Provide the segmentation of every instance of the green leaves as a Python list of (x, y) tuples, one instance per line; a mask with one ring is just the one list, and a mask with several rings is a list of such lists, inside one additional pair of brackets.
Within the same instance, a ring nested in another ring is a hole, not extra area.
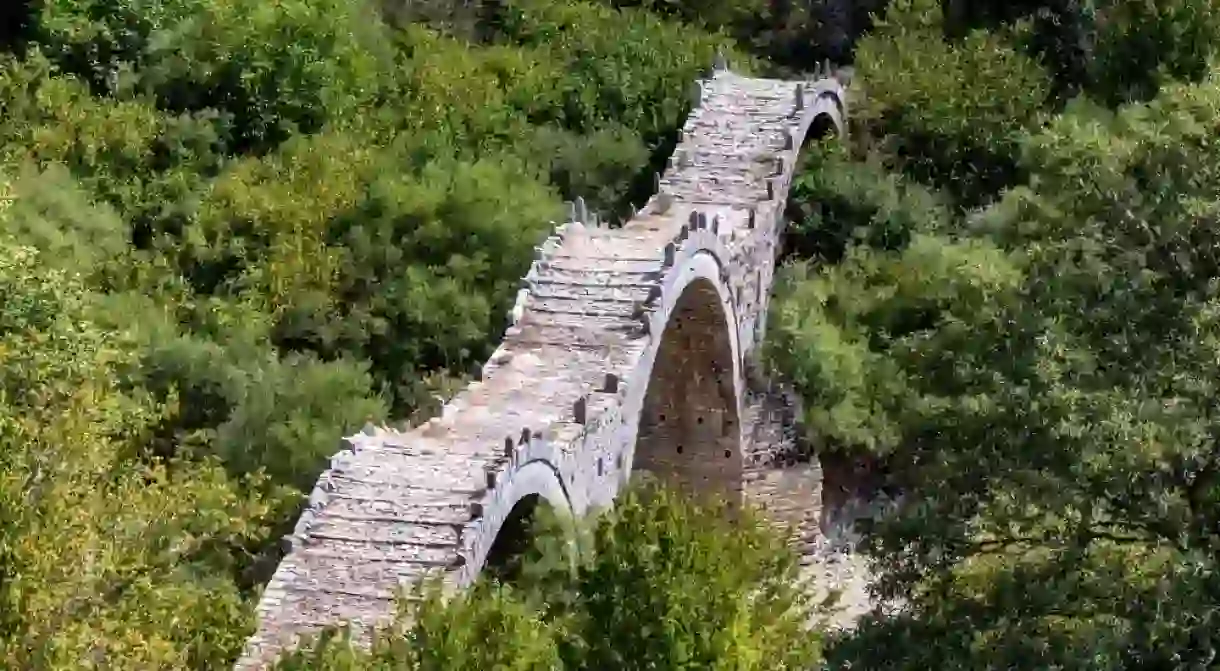
[[(644, 199), (688, 106), (688, 87), (727, 38), (666, 23), (644, 11), (615, 12), (593, 2), (511, 3), (512, 22), (476, 26), (484, 41), (474, 44), (419, 24), (392, 29), (365, 4), (341, 1), (49, 0), (30, 11), (19, 54), (0, 54), (0, 216), (5, 233), (28, 247), (3, 247), (0, 320), (0, 570), (0, 666), (16, 668), (225, 668), (249, 631), (252, 592), (278, 558), (276, 539), (293, 521), (302, 497), (345, 435), (367, 421), (426, 417), (488, 355), (537, 243), (562, 215), (560, 201), (581, 196), (609, 219)], [(470, 668), (556, 668), (564, 641), (541, 616), (506, 589), (453, 620), (437, 606), (419, 633), (429, 639), (418, 664)]]
[[(1113, 110), (1079, 99), (1039, 129), (1037, 108), (1008, 102), (947, 104), (936, 99), (952, 85), (925, 80), (915, 96), (881, 90), (865, 129), (879, 139), (868, 162), (842, 166), (842, 155), (822, 158), (793, 193), (818, 203), (794, 203), (789, 210), (810, 214), (796, 229), (827, 266), (794, 265), (785, 272), (774, 316), (770, 355), (804, 394), (808, 427), (828, 447), (877, 453), (908, 498), (897, 510), (869, 526), (865, 546), (880, 561), (879, 593), (908, 605), (900, 617), (873, 620), (830, 645), (830, 665), (896, 668), (1112, 668), (1157, 665), (1179, 668), (1205, 665), (1214, 653), (1216, 525), (1220, 519), (1215, 451), (1217, 357), (1215, 196), (1220, 190), (1220, 159), (1213, 140), (1219, 87), (1211, 74), (1195, 84), (1164, 83), (1153, 101)], [(956, 42), (914, 40), (940, 32), (934, 16), (900, 4), (879, 35), (861, 47), (861, 67), (871, 95), (879, 81), (905, 86), (888, 72), (935, 73), (993, 57), (975, 49), (995, 38), (977, 32)], [(942, 186), (963, 206), (995, 201), (963, 216), (932, 207), (905, 183), (877, 171), (877, 158), (927, 183)], [(978, 141), (992, 154), (982, 166), (1010, 165), (1004, 191), (986, 196), (955, 147)], [(935, 114), (906, 126), (896, 121), (916, 105)], [(1024, 58), (1001, 50), (1008, 69)], [(921, 145), (925, 132), (940, 139)]]
[(886, 11), (885, 20), (857, 46), (857, 76), (867, 89), (864, 105), (853, 108), (853, 121), (877, 137), (891, 165), (922, 182), (945, 190), (966, 207), (980, 206), (1023, 179), (1013, 158), (1024, 132), (1040, 124), (1051, 81), (1039, 64), (996, 35), (978, 30), (957, 43), (944, 40), (940, 4), (926, 0), (898, 0)]
[(1098, 28), (1094, 56), (1089, 65), (1092, 83), (1090, 93), (1111, 104), (1151, 99), (1164, 85), (1174, 81), (1197, 82), (1208, 76), (1210, 63), (1217, 53), (1217, 41), (1220, 36), (1220, 5), (1212, 0), (1171, 0), (1167, 2), (1149, 3), (1130, 0), (1111, 0), (1100, 4), (1097, 19)]
[(444, 601), (434, 585), (417, 593), (404, 613), (409, 618), (380, 633), (369, 652), (355, 652), (344, 638), (325, 637), (279, 661), (278, 671), (344, 671), (348, 669), (515, 669), (534, 671), (568, 669), (732, 669), (736, 671), (816, 668), (820, 657), (817, 636), (807, 628), (813, 610), (799, 588), (796, 559), (776, 533), (748, 511), (730, 512), (720, 505), (694, 502), (677, 493), (649, 486), (632, 488), (613, 509), (576, 523), (547, 515), (536, 517), (535, 542), (514, 587), (486, 582)]
[(144, 393), (126, 391), (117, 383), (119, 367), (135, 355), (124, 333), (101, 329), (90, 315), (94, 299), (80, 283), (61, 271), (47, 268), (33, 249), (0, 242), (0, 406), (0, 603), (0, 659), (13, 668), (57, 670), (82, 668), (132, 668), (169, 669), (221, 665), (239, 649), (249, 610), (233, 582), (222, 577), (235, 566), (233, 552), (265, 540), (265, 520), (276, 503), (237, 487), (216, 464), (146, 461), (141, 445), (152, 425), (167, 411)]
[(945, 230), (950, 225), (951, 217), (944, 198), (921, 186), (888, 172), (879, 161), (852, 161), (847, 148), (837, 142), (811, 146), (802, 153), (799, 173), (792, 186), (786, 215), (793, 221), (785, 233), (785, 253), (802, 258), (838, 263), (852, 245), (899, 251), (908, 244), (912, 235)]
[[(488, 21), (500, 40), (544, 50), (562, 64), (567, 73), (560, 85), (562, 117), (560, 122), (566, 129), (586, 133), (603, 127), (608, 123), (618, 123), (638, 133), (653, 148), (663, 135), (678, 127), (686, 116), (691, 82), (711, 65), (716, 48), (729, 46), (724, 38), (666, 23), (648, 13), (633, 9), (617, 10), (586, 2), (552, 2), (544, 0), (510, 0), (500, 4)], [(748, 69), (749, 61), (744, 55), (733, 53), (739, 71)]]

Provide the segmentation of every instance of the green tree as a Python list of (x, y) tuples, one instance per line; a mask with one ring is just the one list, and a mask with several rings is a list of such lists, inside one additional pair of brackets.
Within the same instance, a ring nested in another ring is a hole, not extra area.
[(832, 647), (831, 664), (880, 668), (1205, 668), (1215, 654), (1220, 469), (1215, 448), (1218, 315), (1215, 194), (1220, 186), (1220, 156), (1210, 140), (1212, 121), (1220, 111), (1220, 80), (1214, 75), (1200, 83), (1168, 85), (1154, 101), (1112, 112), (1081, 101), (1027, 142), (1022, 160), (1030, 180), (966, 221), (955, 242), (916, 237), (901, 251), (856, 249), (835, 267), (796, 276), (779, 307), (777, 355), (808, 396), (810, 424), (847, 446), (882, 452), (911, 500), (872, 527), (866, 544), (882, 567), (881, 594), (907, 602), (903, 616), (873, 619)]
[(853, 108), (853, 121), (875, 138), (888, 164), (919, 181), (950, 193), (962, 206), (973, 207), (986, 203), (1005, 189), (1024, 181), (1016, 158), (1022, 137), (1042, 122), (1051, 84), (1046, 70), (999, 35), (975, 30), (959, 41), (945, 41), (943, 17), (939, 3), (933, 0), (894, 0), (874, 31), (857, 46), (857, 75), (864, 88), (864, 101)]
[(27, 669), (136, 668), (164, 669), (217, 668), (233, 657), (250, 625), (248, 604), (228, 576), (239, 563), (243, 546), (259, 544), (267, 532), (264, 520), (277, 504), (238, 487), (216, 463), (146, 460), (142, 447), (150, 426), (171, 409), (154, 402), (145, 392), (122, 388), (114, 366), (134, 354), (124, 333), (100, 329), (90, 318), (93, 299), (81, 282), (62, 270), (48, 269), (34, 249), (5, 242), (0, 243), (0, 526), (0, 656), (6, 667)]
[(159, 108), (180, 112), (219, 109), (230, 152), (266, 152), (295, 132), (314, 133), (328, 123), (343, 123), (355, 117), (358, 110), (376, 100), (389, 53), (381, 47), (386, 43), (381, 24), (368, 4), (337, 1), (280, 3), (273, 6), (247, 0), (216, 2), (148, 0), (52, 0), (43, 6), (38, 40), (53, 60), (67, 72), (84, 77), (95, 91), (122, 96), (141, 91), (155, 98)]
[(861, 245), (876, 249), (901, 250), (909, 243), (912, 235), (947, 231), (956, 223), (943, 196), (887, 170), (879, 157), (871, 156), (865, 160), (852, 160), (849, 147), (837, 142), (810, 146), (802, 152), (797, 174), (793, 182), (785, 215), (791, 222), (785, 230), (784, 253), (800, 259), (814, 259), (837, 264), (852, 245)]
[(370, 652), (354, 650), (345, 637), (326, 636), (280, 661), (279, 671), (370, 669), (642, 669), (814, 669), (819, 663), (819, 639), (808, 629), (813, 608), (799, 586), (796, 558), (776, 532), (749, 511), (729, 512), (723, 505), (694, 501), (683, 494), (650, 485), (630, 489), (613, 509), (576, 524), (548, 513), (537, 517), (535, 542), (515, 577), (514, 588), (486, 581), (445, 601), (438, 592), (425, 590), (403, 610), (404, 620), (377, 636)]

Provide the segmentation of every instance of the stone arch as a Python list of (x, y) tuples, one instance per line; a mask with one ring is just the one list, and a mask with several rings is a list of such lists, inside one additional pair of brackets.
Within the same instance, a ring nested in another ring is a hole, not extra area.
[(802, 149), (818, 142), (836, 137), (840, 134), (839, 125), (832, 114), (828, 112), (817, 113), (814, 118), (805, 136)]
[(735, 347), (735, 328), (717, 282), (700, 276), (685, 285), (668, 316), (652, 365), (640, 413), (632, 469), (647, 472), (662, 481), (698, 493), (725, 497), (732, 503), (741, 497), (743, 464), (740, 417), (739, 369)]
[(814, 143), (833, 137), (844, 138), (848, 135), (846, 102), (842, 85), (834, 79), (820, 81), (814, 85), (815, 98), (802, 122), (802, 150)]
[(532, 538), (529, 526), (539, 508), (544, 506), (561, 515), (572, 515), (574, 511), (569, 493), (557, 468), (551, 460), (537, 459), (522, 464), (508, 473), (497, 485), (485, 502), (482, 516), (474, 524), (478, 527), (468, 534), (470, 541), (461, 554), (466, 560), (458, 574), (457, 583), (464, 586), (474, 582), (484, 567), (495, 564), (493, 568), (511, 574), (520, 551), (525, 549)]
[(533, 526), (538, 510), (549, 506), (548, 501), (538, 494), (528, 494), (517, 501), (504, 519), (488, 550), (483, 569), (492, 577), (502, 582), (510, 582), (518, 576), (521, 569), (521, 562), (531, 545), (534, 531)]

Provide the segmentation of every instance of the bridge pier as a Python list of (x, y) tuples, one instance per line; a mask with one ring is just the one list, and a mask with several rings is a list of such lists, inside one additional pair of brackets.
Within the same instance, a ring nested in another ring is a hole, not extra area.
[(789, 533), (790, 543), (805, 563), (812, 561), (813, 543), (822, 535), (821, 524), (823, 501), (823, 472), (819, 458), (804, 446), (797, 423), (801, 412), (800, 399), (792, 392), (769, 381), (762, 381), (751, 375), (742, 419), (745, 425), (744, 450), (745, 462), (743, 477), (745, 500), (777, 527)]

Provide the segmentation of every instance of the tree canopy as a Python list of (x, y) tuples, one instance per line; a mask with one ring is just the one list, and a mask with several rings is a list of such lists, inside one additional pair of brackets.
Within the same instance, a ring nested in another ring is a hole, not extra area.
[[(893, 2), (884, 20), (859, 44), (857, 69), (866, 90), (859, 143), (813, 154), (793, 203), (798, 255), (785, 274), (775, 318), (772, 359), (805, 395), (808, 431), (828, 449), (882, 457), (891, 481), (906, 493), (902, 505), (869, 527), (864, 545), (881, 568), (880, 594), (906, 604), (899, 617), (874, 616), (830, 646), (829, 665), (875, 668), (1205, 668), (1215, 663), (1220, 489), (1216, 443), (1216, 213), (1220, 156), (1214, 150), (1220, 88), (1212, 2), (1158, 4), (1130, 3), (1099, 3), (1082, 95), (1063, 100), (1051, 95), (1060, 72), (1031, 46), (1040, 24), (1014, 16), (955, 16), (989, 26), (951, 33), (934, 4)], [(924, 117), (915, 101), (942, 114)], [(948, 41), (916, 39), (940, 32)]]
[(868, 616), (856, 630), (825, 637), (802, 626), (809, 607), (792, 587), (793, 557), (768, 530), (657, 492), (632, 496), (584, 527), (585, 551), (574, 564), (554, 530), (542, 533), (520, 576), (447, 601), (434, 596), (366, 653), (331, 638), (285, 661), (284, 669), (431, 668), (1207, 668), (1215, 664), (1220, 543), (1220, 455), (1216, 447), (1220, 286), (1216, 234), (1220, 185), (1220, 4), (1214, 0), (818, 1), (742, 0), (499, 0), (481, 3), (311, 0), (47, 0), (0, 7), (0, 659), (12, 669), (217, 669), (231, 664), (252, 626), (253, 603), (279, 557), (279, 543), (340, 436), (368, 421), (415, 421), (430, 414), (492, 350), (534, 246), (575, 196), (614, 221), (645, 200), (688, 112), (688, 86), (723, 48), (739, 70), (787, 76), (828, 58), (855, 67), (848, 141), (808, 147), (789, 203), (785, 255), (766, 352), (773, 371), (801, 392), (805, 434), (822, 451), (878, 460), (902, 503), (866, 528), (862, 548), (878, 563), (880, 595), (905, 609)]

